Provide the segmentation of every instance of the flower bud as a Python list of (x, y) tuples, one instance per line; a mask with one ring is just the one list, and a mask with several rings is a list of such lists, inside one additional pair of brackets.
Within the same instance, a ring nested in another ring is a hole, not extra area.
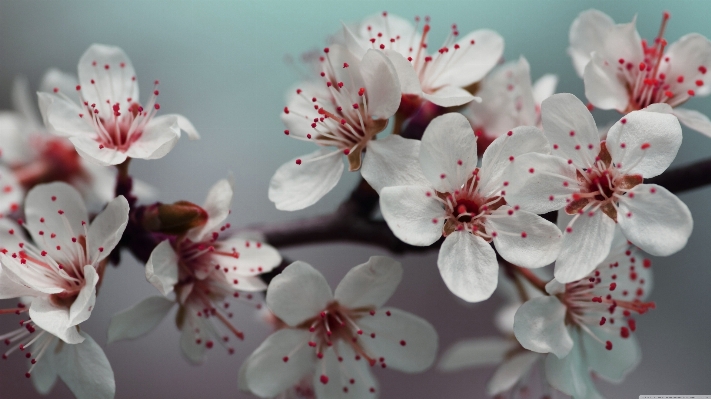
[(172, 204), (167, 204), (157, 203), (148, 207), (143, 215), (142, 224), (145, 229), (149, 231), (175, 235), (180, 235), (185, 233), (193, 228), (201, 226), (207, 222), (208, 216), (207, 212), (199, 206), (187, 201), (179, 201)]

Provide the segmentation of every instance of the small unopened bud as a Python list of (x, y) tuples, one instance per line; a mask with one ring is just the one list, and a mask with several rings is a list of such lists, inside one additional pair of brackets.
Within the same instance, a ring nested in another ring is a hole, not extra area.
[(149, 231), (175, 235), (181, 235), (192, 229), (203, 225), (207, 222), (208, 216), (207, 212), (199, 206), (187, 201), (179, 201), (172, 204), (167, 204), (157, 203), (148, 207), (143, 215), (142, 224), (145, 229)]

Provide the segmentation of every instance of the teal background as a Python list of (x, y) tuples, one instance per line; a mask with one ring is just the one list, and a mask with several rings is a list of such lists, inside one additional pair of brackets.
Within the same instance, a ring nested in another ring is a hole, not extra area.
[[(656, 35), (663, 9), (672, 12), (666, 36), (670, 43), (689, 31), (711, 36), (710, 1), (343, 1), (29, 1), (1, 0), (0, 5), (0, 108), (10, 108), (9, 93), (13, 77), (24, 74), (36, 88), (44, 71), (51, 66), (75, 73), (77, 60), (92, 42), (122, 46), (132, 60), (145, 98), (153, 79), (161, 79), (161, 112), (178, 112), (188, 117), (204, 137), (198, 142), (181, 141), (164, 160), (132, 163), (132, 174), (160, 188), (162, 202), (185, 199), (201, 203), (209, 186), (232, 171), (237, 184), (231, 223), (239, 227), (259, 222), (277, 222), (333, 211), (358, 179), (356, 174), (347, 175), (334, 191), (312, 208), (294, 213), (278, 212), (267, 199), (268, 181), (277, 167), (291, 158), (312, 151), (309, 145), (284, 137), (279, 116), (285, 92), (300, 79), (297, 73), (283, 61), (286, 56), (324, 47), (326, 37), (345, 23), (385, 10), (405, 17), (432, 16), (432, 44), (444, 39), (450, 25), (457, 22), (461, 34), (480, 28), (496, 29), (506, 40), (505, 58), (512, 60), (523, 54), (529, 61), (534, 79), (545, 73), (556, 73), (560, 79), (558, 91), (584, 96), (583, 81), (576, 76), (566, 52), (569, 26), (579, 12), (594, 7), (625, 23), (637, 13), (639, 33), (650, 40)], [(709, 241), (711, 236), (710, 187), (681, 195), (694, 215), (695, 229), (687, 248), (672, 257), (654, 260), (656, 310), (638, 319), (638, 336), (643, 352), (643, 363), (620, 386), (598, 383), (608, 398), (635, 398), (641, 394), (711, 394), (711, 312), (711, 271)], [(105, 349), (116, 374), (117, 398), (165, 397), (170, 399), (204, 397), (219, 398), (247, 397), (237, 392), (237, 372), (242, 361), (264, 338), (269, 330), (258, 322), (258, 314), (247, 306), (236, 306), (236, 321), (248, 336), (232, 357), (215, 348), (203, 367), (191, 367), (180, 357), (177, 329), (166, 319), (153, 333), (137, 341), (113, 344)], [(390, 303), (430, 320), (439, 331), (442, 350), (459, 339), (495, 334), (491, 318), (502, 301), (498, 298), (470, 306), (459, 301), (445, 289), (436, 267), (436, 253), (425, 255), (399, 257), (405, 268), (404, 281)], [(485, 382), (493, 372), (492, 368), (445, 375), (432, 371), (419, 375), (407, 375), (388, 370), (378, 370), (382, 398), (485, 398)], [(145, 281), (142, 268), (127, 256), (120, 268), (108, 270), (93, 316), (85, 328), (103, 346), (110, 316), (157, 292)], [(384, 250), (348, 244), (333, 244), (283, 251), (288, 258), (305, 260), (324, 272), (334, 286), (349, 268)], [(24, 376), (24, 360), (16, 355), (0, 364), (0, 398), (39, 397)], [(711, 139), (686, 129), (677, 165), (710, 156)], [(690, 100), (687, 106), (711, 115), (710, 98)], [(0, 333), (15, 327), (16, 320), (12, 316), (0, 317)], [(616, 117), (615, 113), (595, 111), (600, 126)], [(50, 397), (70, 397), (69, 391), (59, 383)]]

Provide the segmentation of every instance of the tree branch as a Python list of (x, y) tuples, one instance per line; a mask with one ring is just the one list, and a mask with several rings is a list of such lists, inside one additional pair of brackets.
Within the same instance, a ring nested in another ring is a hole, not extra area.
[(652, 184), (657, 184), (665, 188), (674, 193), (679, 193), (699, 188), (711, 184), (711, 159), (706, 159), (694, 163), (669, 170), (658, 176), (647, 180), (645, 183)]

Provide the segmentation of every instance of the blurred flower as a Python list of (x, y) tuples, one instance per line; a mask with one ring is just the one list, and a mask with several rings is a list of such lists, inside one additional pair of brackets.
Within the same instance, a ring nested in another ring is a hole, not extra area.
[(374, 141), (376, 135), (387, 127), (388, 119), (397, 111), (400, 101), (400, 89), (395, 70), (390, 60), (378, 51), (372, 50), (357, 58), (343, 46), (335, 45), (326, 49), (320, 63), (322, 69), (320, 82), (306, 82), (291, 95), (282, 115), (282, 120), (286, 126), (285, 134), (298, 140), (313, 142), (321, 148), (315, 152), (288, 162), (280, 167), (272, 178), (269, 189), (269, 199), (281, 210), (299, 210), (314, 204), (333, 188), (339, 180), (343, 171), (342, 155), (348, 159), (350, 172), (359, 170), (368, 160), (372, 152), (377, 154), (397, 150), (396, 142), (388, 140)]
[(385, 257), (371, 257), (367, 263), (355, 267), (345, 276), (333, 294), (324, 277), (310, 265), (302, 262), (294, 262), (272, 281), (267, 292), (267, 306), (289, 326), (274, 333), (266, 339), (244, 363), (240, 378), (241, 388), (261, 397), (273, 397), (291, 388), (306, 376), (313, 374), (313, 387), (316, 397), (321, 399), (346, 397), (369, 398), (377, 394), (377, 384), (369, 368), (377, 365), (406, 372), (421, 372), (433, 363), (437, 347), (437, 335), (433, 327), (423, 319), (398, 309), (380, 307), (390, 298), (402, 278), (402, 269), (399, 263)]
[[(125, 339), (137, 338), (153, 329), (165, 316), (175, 304), (179, 305), (177, 323), (182, 332), (180, 344), (184, 354), (189, 361), (196, 363), (204, 361), (207, 349), (211, 348), (217, 343), (224, 345), (231, 354), (234, 350), (228, 346), (229, 336), (222, 331), (220, 325), (240, 340), (244, 336), (229, 320), (232, 316), (227, 299), (232, 297), (240, 298), (240, 291), (254, 292), (266, 290), (266, 284), (259, 278), (260, 274), (268, 272), (281, 263), (281, 257), (275, 249), (258, 241), (245, 239), (224, 233), (231, 226), (224, 221), (230, 213), (233, 190), (229, 182), (224, 178), (212, 187), (202, 208), (207, 215), (201, 224), (174, 238), (162, 241), (153, 251), (146, 265), (146, 277), (165, 297), (150, 297), (131, 308), (114, 316), (109, 327), (109, 342)], [(176, 295), (175, 299), (166, 298), (174, 291)]]
[(156, 101), (159, 94), (156, 81), (152, 94), (144, 108), (138, 101), (138, 86), (133, 66), (123, 50), (117, 47), (94, 44), (82, 55), (78, 65), (79, 84), (74, 87), (79, 96), (79, 104), (74, 101), (57, 86), (51, 93), (43, 92), (39, 93), (40, 110), (47, 126), (55, 134), (68, 138), (81, 156), (94, 163), (101, 165), (117, 165), (129, 158), (156, 159), (164, 156), (173, 148), (180, 136), (180, 130), (185, 131), (191, 139), (199, 138), (195, 129), (185, 117), (175, 114), (154, 117), (161, 107)]
[(481, 96), (482, 102), (470, 102), (462, 113), (470, 120), (477, 138), (477, 149), (481, 156), (490, 143), (498, 137), (519, 126), (540, 126), (540, 103), (554, 93), (557, 83), (557, 76), (549, 74), (541, 77), (532, 87), (531, 83), (529, 63), (522, 57), (516, 62), (510, 62), (494, 70), (484, 78), (476, 95)]
[(651, 263), (626, 241), (621, 231), (617, 229), (613, 250), (598, 266), (596, 270), (583, 279), (565, 284), (553, 280), (545, 287), (549, 295), (532, 299), (523, 304), (515, 314), (514, 329), (515, 336), (524, 348), (538, 353), (548, 353), (545, 360), (546, 377), (552, 386), (576, 398), (601, 398), (592, 381), (591, 372), (610, 382), (620, 382), (640, 362), (640, 349), (632, 333), (637, 329), (633, 314), (642, 314), (655, 307), (653, 302), (642, 302), (651, 291)]
[(444, 43), (431, 54), (428, 51), (428, 35), (431, 29), (428, 16), (420, 33), (419, 29), (420, 17), (415, 18), (416, 25), (400, 17), (383, 13), (365, 19), (351, 30), (344, 25), (343, 34), (344, 40), (349, 49), (357, 55), (361, 55), (369, 48), (382, 50), (392, 61), (397, 71), (402, 93), (408, 99), (402, 103), (409, 106), (416, 105), (424, 99), (441, 106), (448, 107), (462, 105), (474, 100), (481, 101), (478, 97), (473, 96), (465, 89), (482, 79), (500, 60), (504, 49), (504, 39), (492, 30), (476, 30), (459, 39), (458, 26), (452, 25), (450, 33)]
[(700, 112), (678, 107), (694, 96), (707, 96), (711, 91), (711, 87), (705, 79), (707, 71), (711, 66), (711, 41), (697, 33), (687, 34), (667, 47), (667, 41), (663, 38), (669, 15), (665, 11), (659, 33), (651, 45), (641, 38), (636, 29), (636, 18), (628, 24), (615, 24), (611, 18), (602, 12), (592, 9), (580, 14), (570, 27), (570, 46), (568, 50), (578, 75), (584, 78), (586, 95), (591, 104), (602, 109), (614, 109), (622, 113), (639, 110), (655, 103), (666, 103), (675, 108), (672, 112), (684, 125), (711, 137), (711, 121)]
[(555, 264), (555, 278), (564, 283), (579, 280), (592, 271), (609, 254), (616, 223), (620, 226), (625, 235), (631, 242), (652, 255), (667, 256), (680, 250), (685, 246), (694, 224), (687, 206), (666, 189), (655, 184), (642, 184), (644, 178), (650, 178), (661, 174), (675, 158), (682, 140), (681, 127), (666, 104), (653, 105), (643, 110), (632, 112), (610, 127), (606, 141), (601, 142), (595, 122), (587, 108), (572, 94), (555, 94), (542, 103), (542, 121), (545, 135), (553, 148), (553, 155), (538, 153), (525, 154), (515, 159), (505, 173), (509, 184), (506, 197), (508, 202), (535, 213), (544, 213), (564, 208), (568, 214), (575, 215), (565, 229), (563, 236), (563, 249)]
[(542, 133), (533, 127), (519, 127), (496, 139), (484, 153), (481, 168), (477, 168), (477, 140), (467, 119), (460, 114), (450, 113), (434, 119), (424, 133), (418, 157), (420, 162), (413, 170), (420, 176), (415, 180), (407, 176), (402, 183), (394, 181), (380, 192), (381, 211), (389, 227), (398, 238), (411, 245), (427, 246), (433, 244), (442, 236), (446, 237), (439, 251), (438, 265), (444, 282), (454, 294), (469, 302), (477, 302), (489, 298), (497, 286), (498, 263), (491, 241), (503, 258), (516, 265), (530, 268), (541, 267), (553, 262), (560, 251), (561, 232), (555, 225), (537, 215), (509, 205), (504, 199), (506, 184), (502, 176), (503, 171), (513, 158), (528, 152), (549, 152), (549, 145)]
[(27, 324), (38, 326), (69, 344), (81, 343), (84, 339), (79, 332), (78, 325), (89, 318), (96, 299), (96, 287), (103, 273), (105, 260), (120, 240), (128, 220), (128, 203), (124, 197), (117, 197), (88, 225), (89, 216), (78, 192), (66, 183), (52, 183), (36, 186), (27, 195), (25, 207), (27, 226), (35, 244), (24, 238), (19, 228), (4, 229), (0, 232), (2, 273), (0, 277), (0, 294), (2, 298), (29, 296), (34, 298), (27, 310), (31, 319)]

